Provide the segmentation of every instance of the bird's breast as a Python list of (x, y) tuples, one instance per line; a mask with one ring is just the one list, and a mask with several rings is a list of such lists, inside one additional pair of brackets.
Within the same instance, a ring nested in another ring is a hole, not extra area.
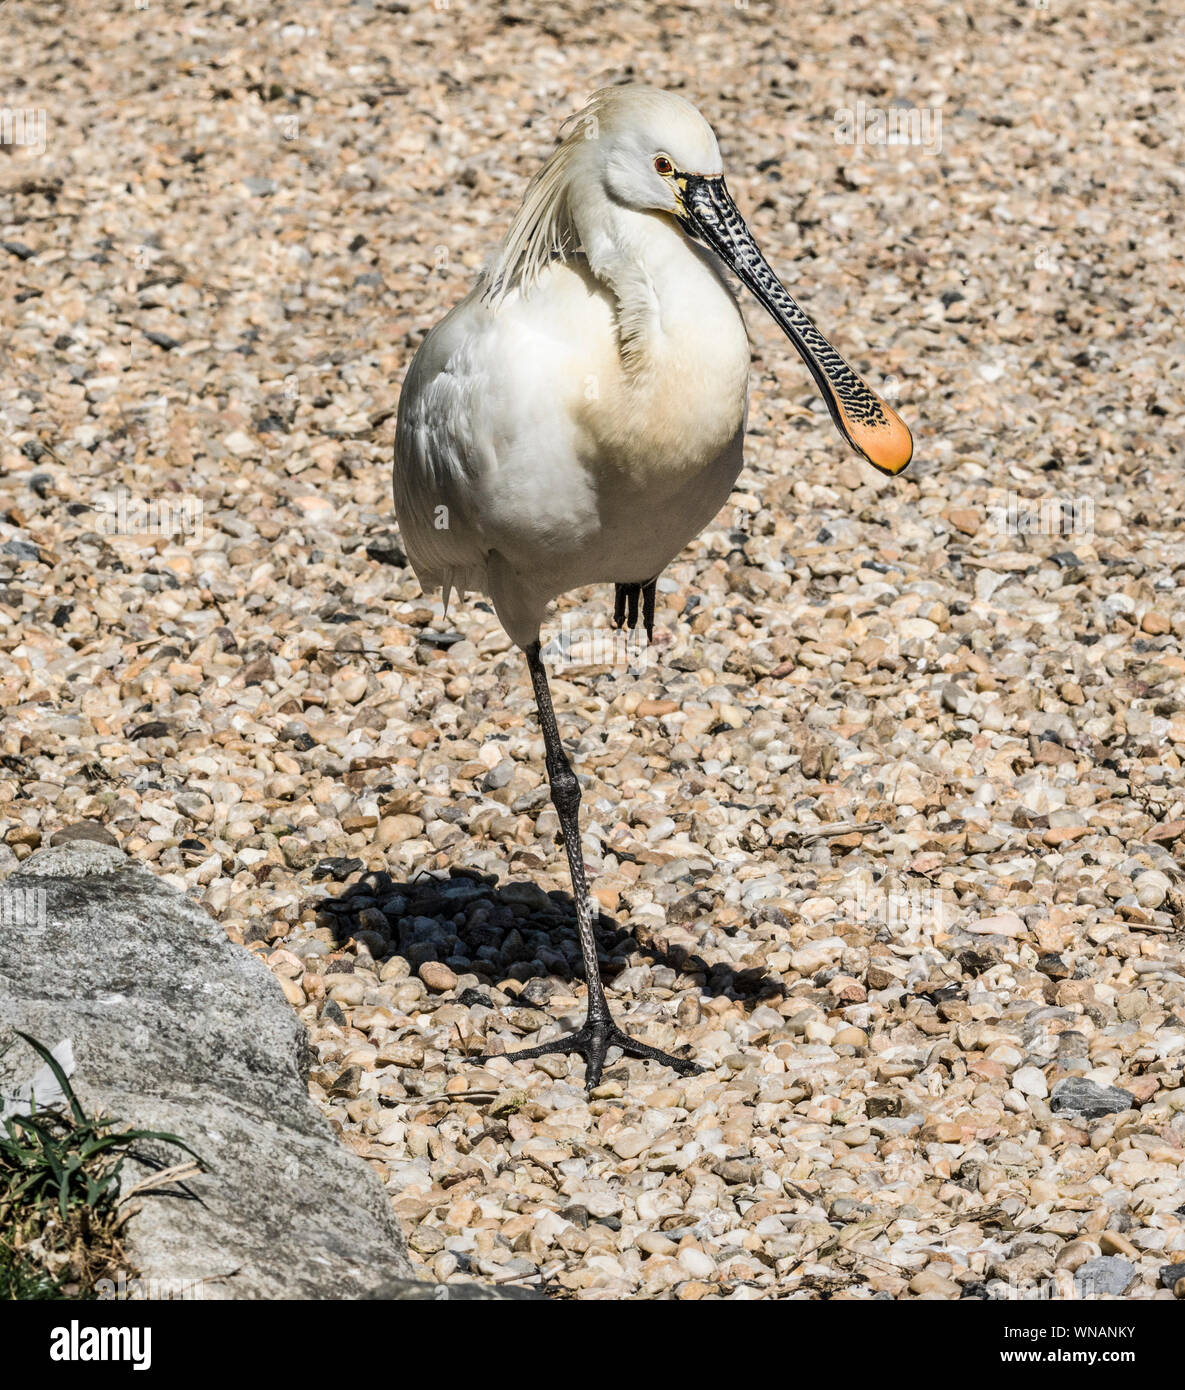
[(711, 466), (736, 436), (745, 416), (750, 351), (748, 339), (739, 308), (726, 287), (717, 281), (700, 285), (700, 294), (658, 300), (633, 322), (627, 322), (624, 344), (621, 329), (604, 346), (601, 362), (586, 387), (580, 418), (595, 453), (635, 478), (680, 481)]

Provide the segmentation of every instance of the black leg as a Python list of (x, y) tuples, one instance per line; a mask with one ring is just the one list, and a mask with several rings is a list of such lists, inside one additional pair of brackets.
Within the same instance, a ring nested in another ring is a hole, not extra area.
[(653, 641), (653, 631), (655, 611), (657, 578), (642, 587), (642, 604), (643, 624), (649, 641)]
[(614, 625), (618, 629), (628, 626), (631, 630), (636, 626), (638, 613), (638, 602), (640, 586), (635, 584), (615, 584)]
[(485, 1061), (498, 1054), (511, 1061), (553, 1054), (579, 1053), (586, 1060), (586, 1085), (589, 1090), (599, 1084), (608, 1048), (618, 1046), (628, 1056), (660, 1062), (687, 1076), (702, 1071), (696, 1064), (634, 1041), (617, 1027), (608, 1008), (598, 963), (593, 914), (583, 862), (579, 826), (580, 786), (562, 747), (538, 642), (525, 649), (546, 748), (546, 763), (552, 798), (559, 817), (571, 875), (579, 938), (587, 984), (588, 1006), (585, 1023), (578, 1032), (550, 1043), (512, 1053), (490, 1054), (475, 1060)]
[(639, 615), (639, 601), (641, 601), (642, 621), (649, 641), (653, 638), (657, 578), (643, 584), (615, 584), (614, 624), (616, 628), (628, 627), (631, 631), (637, 627)]

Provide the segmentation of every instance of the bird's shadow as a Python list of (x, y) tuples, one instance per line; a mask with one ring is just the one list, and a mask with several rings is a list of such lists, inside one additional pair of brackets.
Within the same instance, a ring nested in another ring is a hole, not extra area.
[[(422, 873), (402, 882), (385, 871), (369, 871), (338, 895), (319, 898), (311, 905), (329, 920), (336, 942), (342, 946), (361, 936), (377, 959), (406, 958), (413, 973), (428, 961), (441, 961), (459, 975), (476, 975), (482, 985), (496, 985), (509, 977), (526, 985), (540, 979), (544, 996), (550, 987), (583, 981), (574, 902), (567, 891), (544, 892), (531, 881), (505, 881), (470, 869), (456, 868), (441, 878)], [(643, 935), (602, 912), (596, 923), (601, 973), (607, 985), (629, 966), (628, 955), (642, 954), (652, 968), (663, 967), (696, 983), (706, 995), (737, 1000), (749, 1008), (785, 996), (783, 981), (759, 968), (737, 969), (724, 961), (711, 966), (692, 950)], [(371, 934), (383, 937), (381, 955)]]

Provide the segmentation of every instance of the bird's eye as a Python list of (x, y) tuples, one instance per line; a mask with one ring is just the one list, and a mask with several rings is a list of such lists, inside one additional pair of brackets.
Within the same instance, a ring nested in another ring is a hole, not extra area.
[(662, 176), (668, 176), (674, 172), (674, 166), (671, 160), (666, 156), (661, 154), (656, 156), (653, 162), (655, 170)]

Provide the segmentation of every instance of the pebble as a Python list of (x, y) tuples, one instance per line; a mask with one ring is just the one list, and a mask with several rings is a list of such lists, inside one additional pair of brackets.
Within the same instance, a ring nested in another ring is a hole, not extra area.
[(448, 966), (438, 961), (426, 961), (420, 967), (418, 973), (421, 980), (434, 992), (443, 993), (454, 990), (458, 983), (458, 977)]
[(1018, 1068), (1012, 1073), (1011, 1080), (1012, 1086), (1024, 1095), (1030, 1097), (1043, 1098), (1049, 1095), (1048, 1087), (1044, 1073), (1036, 1066), (1023, 1066)]
[(1126, 1293), (1136, 1275), (1136, 1268), (1126, 1259), (1112, 1255), (1103, 1255), (1088, 1261), (1080, 1266), (1074, 1273), (1075, 1289), (1080, 1297), (1091, 1298), (1106, 1296), (1119, 1297)]
[(1024, 921), (1015, 914), (1004, 913), (979, 919), (966, 923), (966, 930), (976, 934), (999, 935), (1011, 938), (1023, 937), (1027, 930)]
[(1120, 1255), (1132, 1259), (1139, 1259), (1140, 1253), (1130, 1240), (1119, 1232), (1111, 1231), (1105, 1231), (1100, 1234), (1099, 1241), (1101, 1250), (1104, 1255)]
[(1089, 1118), (1096, 1118), (1133, 1108), (1135, 1099), (1131, 1092), (1115, 1086), (1104, 1086), (1085, 1078), (1077, 1077), (1066, 1077), (1054, 1084), (1050, 1106), (1051, 1111), (1077, 1113)]

